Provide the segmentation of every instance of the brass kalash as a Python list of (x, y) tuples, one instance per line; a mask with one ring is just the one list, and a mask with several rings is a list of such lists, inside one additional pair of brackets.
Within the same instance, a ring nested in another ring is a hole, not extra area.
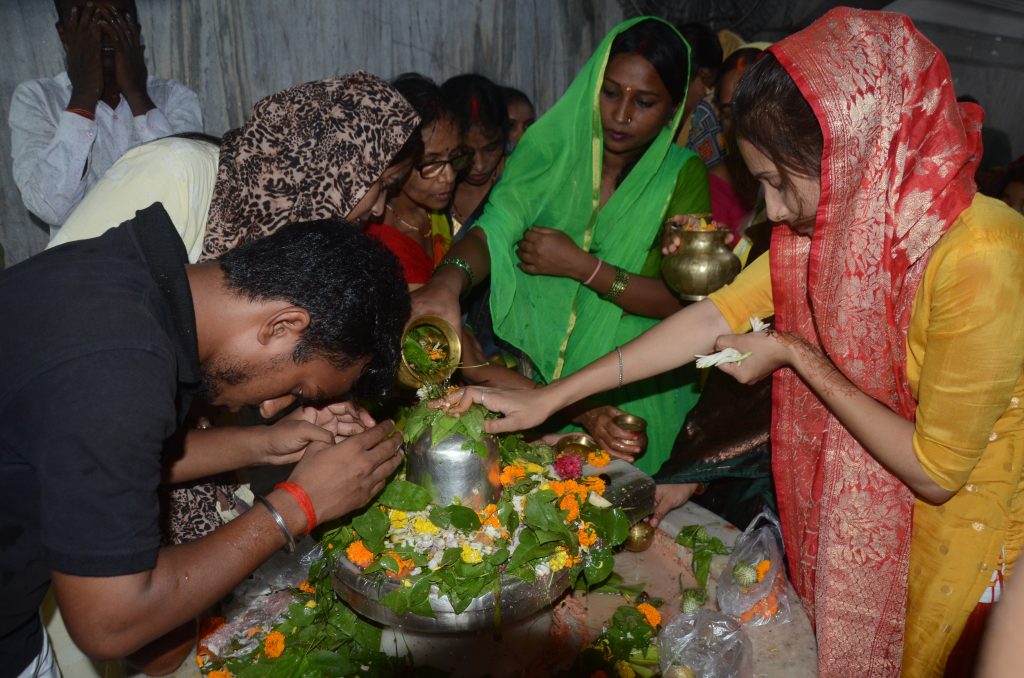
[[(456, 613), (447, 597), (431, 595), (429, 600), (434, 618), (407, 612), (399, 617), (378, 601), (401, 583), (392, 580), (381, 582), (361, 575), (359, 569), (345, 558), (338, 558), (333, 577), (335, 590), (356, 611), (377, 622), (415, 632), (438, 633), (461, 633), (493, 627), (497, 617), (505, 623), (522, 619), (554, 603), (570, 586), (568, 569), (562, 570), (545, 579), (527, 582), (509, 576), (503, 578), (500, 593), (487, 592), (474, 599), (464, 612)], [(455, 433), (432, 445), (432, 432), (428, 427), (407, 448), (406, 479), (427, 488), (436, 506), (447, 506), (457, 498), (462, 504), (478, 510), (498, 499), (501, 489), (499, 481), (500, 457), (496, 440), (487, 436), (484, 440), (488, 454), (484, 457), (470, 449), (464, 436)], [(424, 385), (447, 383), (461, 360), (461, 343), (458, 332), (442, 318), (424, 315), (412, 321), (406, 329), (402, 343), (404, 350), (408, 336), (414, 335), (422, 348), (440, 352), (447, 357), (447, 369), (425, 374), (403, 353), (398, 377), (401, 384), (412, 389), (422, 389)], [(606, 483), (605, 499), (622, 510), (634, 526), (653, 512), (655, 484), (652, 479), (626, 462), (615, 460), (603, 469), (589, 469), (588, 474), (601, 476)], [(585, 434), (563, 437), (558, 451), (571, 451), (586, 459), (587, 453), (598, 450), (597, 442)]]
[(726, 244), (725, 238), (729, 231), (715, 226), (713, 221), (709, 223), (706, 215), (700, 217), (699, 226), (692, 229), (673, 223), (666, 224), (670, 231), (681, 238), (680, 248), (674, 254), (664, 258), (661, 265), (661, 274), (667, 285), (684, 301), (700, 301), (716, 290), (731, 282), (740, 273), (741, 263), (739, 259)]

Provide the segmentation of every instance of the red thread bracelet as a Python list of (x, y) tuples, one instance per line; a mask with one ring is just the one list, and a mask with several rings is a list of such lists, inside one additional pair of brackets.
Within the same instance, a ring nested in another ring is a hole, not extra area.
[(273, 487), (286, 491), (297, 502), (305, 514), (307, 522), (307, 528), (303, 535), (304, 536), (310, 533), (317, 526), (317, 517), (311, 500), (308, 494), (301, 486), (296, 483), (288, 481), (279, 483)]
[(64, 110), (79, 115), (93, 121), (95, 120), (95, 114), (85, 109), (77, 107), (69, 107)]

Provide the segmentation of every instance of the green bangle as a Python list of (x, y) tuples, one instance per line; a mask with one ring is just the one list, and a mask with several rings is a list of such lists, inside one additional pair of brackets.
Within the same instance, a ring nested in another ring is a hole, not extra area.
[(624, 292), (628, 285), (630, 280), (630, 274), (621, 268), (616, 267), (616, 272), (615, 277), (609, 289), (606, 293), (600, 295), (600, 298), (609, 301), (613, 301), (619, 297)]
[(447, 257), (442, 259), (437, 268), (449, 265), (457, 267), (465, 273), (468, 279), (470, 289), (472, 289), (474, 282), (474, 274), (471, 266), (466, 260), (456, 257)]

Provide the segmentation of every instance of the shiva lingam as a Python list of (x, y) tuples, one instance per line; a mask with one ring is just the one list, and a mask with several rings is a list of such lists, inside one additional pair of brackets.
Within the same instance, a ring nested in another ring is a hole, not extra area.
[(661, 265), (661, 274), (666, 283), (682, 300), (697, 301), (705, 299), (708, 295), (732, 281), (741, 270), (741, 262), (725, 243), (725, 238), (729, 231), (711, 226), (702, 217), (700, 230), (691, 230), (672, 222), (668, 226), (682, 241), (676, 253), (665, 258)]
[[(468, 632), (492, 627), (498, 618), (504, 623), (519, 620), (553, 604), (570, 585), (568, 568), (529, 582), (507, 575), (502, 575), (500, 591), (488, 591), (473, 599), (463, 612), (456, 613), (448, 598), (431, 592), (428, 599), (434, 617), (407, 612), (399, 616), (379, 601), (402, 584), (392, 579), (363, 576), (361, 570), (346, 558), (338, 558), (333, 575), (334, 590), (357, 612), (382, 624), (400, 627), (413, 632), (440, 633)], [(429, 490), (432, 505), (444, 507), (455, 501), (479, 511), (500, 497), (500, 457), (496, 441), (487, 435), (483, 437), (486, 455), (472, 449), (472, 442), (460, 433), (453, 433), (434, 442), (432, 428), (427, 426), (407, 448), (406, 478)], [(408, 387), (419, 388), (429, 383), (446, 383), (458, 363), (460, 348), (457, 331), (439, 317), (423, 317), (411, 322), (405, 333), (415, 332), (421, 347), (427, 346), (445, 355), (448, 361), (440, 379), (434, 374), (424, 375), (417, 360), (406, 357), (407, 336), (403, 338), (403, 352), (400, 378)], [(653, 512), (655, 486), (651, 478), (624, 461), (614, 460), (603, 469), (588, 469), (588, 475), (600, 475), (606, 484), (604, 499), (621, 508), (632, 524)], [(589, 453), (599, 450), (598, 444), (587, 434), (574, 434), (563, 438), (557, 450), (579, 454), (585, 461)]]

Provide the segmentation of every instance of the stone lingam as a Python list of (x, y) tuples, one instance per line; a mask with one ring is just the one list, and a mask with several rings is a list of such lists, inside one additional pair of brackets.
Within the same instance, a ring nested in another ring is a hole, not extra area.
[[(346, 558), (338, 558), (333, 573), (334, 590), (356, 611), (377, 622), (415, 632), (438, 633), (458, 633), (475, 631), (522, 619), (554, 603), (570, 586), (570, 570), (566, 568), (536, 578), (531, 582), (506, 574), (501, 575), (500, 584), (472, 599), (463, 611), (457, 612), (448, 598), (432, 588), (428, 600), (433, 617), (409, 611), (399, 615), (380, 602), (388, 593), (402, 586), (404, 582), (384, 576), (368, 576)], [(497, 441), (489, 435), (468, 436), (462, 431), (449, 431), (444, 419), (436, 419), (407, 442), (406, 480), (426, 488), (434, 508), (455, 504), (481, 511), (501, 497), (501, 460)], [(621, 508), (630, 522), (635, 523), (651, 513), (654, 505), (654, 482), (650, 477), (621, 460), (614, 460), (602, 469), (586, 467), (586, 474), (601, 477), (606, 487), (604, 496), (610, 505)], [(409, 331), (420, 327), (416, 336), (429, 338), (417, 345), (446, 357), (455, 354), (452, 338), (459, 336), (440, 318), (422, 318), (411, 323)], [(565, 439), (572, 450), (563, 448), (561, 452), (578, 454), (585, 459), (587, 451), (597, 451), (596, 443), (586, 435)], [(413, 366), (406, 376), (417, 373), (417, 360), (404, 360), (404, 364)], [(447, 367), (439, 372), (445, 383), (451, 374)], [(422, 387), (427, 380), (418, 379), (411, 386)]]

